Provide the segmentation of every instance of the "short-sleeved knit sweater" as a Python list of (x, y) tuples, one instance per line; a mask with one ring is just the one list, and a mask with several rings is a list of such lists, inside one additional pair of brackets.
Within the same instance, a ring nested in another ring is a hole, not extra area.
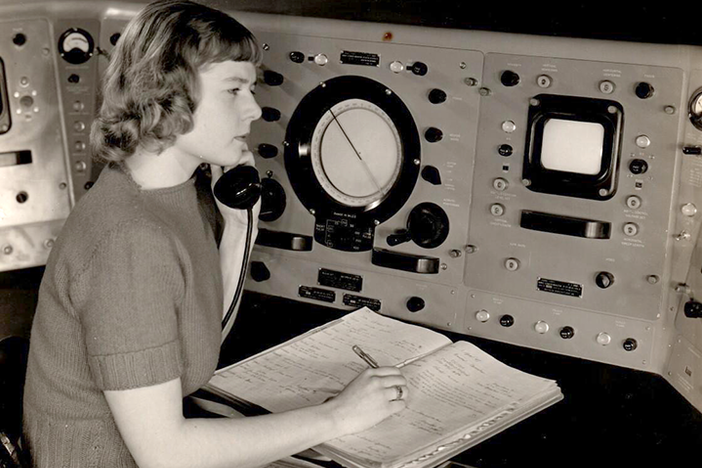
[(210, 379), (216, 367), (221, 333), (222, 281), (218, 252), (211, 225), (199, 202), (193, 179), (174, 187), (143, 191), (121, 166), (113, 164), (105, 168), (93, 188), (79, 202), (69, 217), (51, 253), (40, 289), (38, 306), (31, 333), (29, 358), (24, 397), (24, 436), (35, 467), (136, 467), (119, 434), (103, 394), (103, 390), (122, 390), (154, 385), (180, 377), (184, 396), (190, 394)]

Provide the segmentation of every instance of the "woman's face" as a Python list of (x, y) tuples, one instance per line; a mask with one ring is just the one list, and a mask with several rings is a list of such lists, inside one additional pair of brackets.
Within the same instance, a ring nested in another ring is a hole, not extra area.
[[(250, 62), (227, 61), (210, 65), (200, 70), (200, 92), (199, 103), (194, 114), (194, 127), (192, 131), (177, 138), (174, 147), (179, 151), (179, 156), (188, 160), (195, 159), (196, 165), (203, 162), (223, 166), (235, 166), (242, 163), (242, 152), (247, 151), (246, 138), (250, 131), (251, 122), (261, 117), (261, 109), (256, 102), (253, 93), (256, 80), (256, 67)], [(248, 153), (243, 157), (250, 157)]]

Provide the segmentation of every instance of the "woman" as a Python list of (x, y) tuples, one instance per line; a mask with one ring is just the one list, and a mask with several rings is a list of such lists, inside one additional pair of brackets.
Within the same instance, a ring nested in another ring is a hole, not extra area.
[(210, 225), (199, 204), (192, 174), (201, 163), (210, 164), (215, 182), (224, 167), (255, 163), (245, 141), (252, 122), (262, 115), (253, 95), (260, 50), (251, 33), (226, 14), (188, 1), (172, 0), (151, 3), (129, 23), (113, 52), (104, 85), (102, 107), (91, 133), (95, 154), (110, 161), (91, 191), (78, 202), (51, 254), (41, 286), (39, 303), (33, 326), (25, 395), (24, 428), (26, 442), (35, 466), (246, 467), (259, 466), (323, 442), (370, 427), (406, 406), (396, 395), (407, 392), (406, 381), (395, 368), (368, 369), (339, 395), (323, 404), (280, 414), (241, 419), (184, 419), (181, 399), (208, 381), (215, 370), (219, 349), (222, 316), (235, 290), (245, 247), (246, 213), (217, 204), (225, 221), (219, 252)]

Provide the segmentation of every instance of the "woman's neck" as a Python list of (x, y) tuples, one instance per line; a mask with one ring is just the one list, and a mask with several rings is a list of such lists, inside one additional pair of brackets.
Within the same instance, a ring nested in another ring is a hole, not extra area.
[(124, 163), (134, 181), (143, 189), (155, 189), (166, 188), (178, 185), (190, 179), (199, 164), (198, 160), (190, 160), (190, 158), (178, 158), (174, 151), (169, 151), (170, 148), (158, 154), (142, 151), (138, 151), (124, 161)]

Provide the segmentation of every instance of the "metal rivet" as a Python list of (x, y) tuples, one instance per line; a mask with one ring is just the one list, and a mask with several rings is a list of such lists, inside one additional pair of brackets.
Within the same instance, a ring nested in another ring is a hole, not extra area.
[(422, 162), (418, 159), (414, 159), (414, 161), (413, 161), (415, 165), (418, 165)]
[(310, 214), (315, 215), (316, 211), (313, 209), (311, 209), (309, 210)]
[(461, 257), (462, 253), (462, 251), (458, 249), (452, 249), (451, 251), (450, 249), (449, 255), (453, 258), (457, 258)]
[(459, 66), (461, 69), (465, 69), (467, 66), (468, 65), (464, 62), (460, 62)]
[(531, 180), (529, 179), (522, 179), (522, 181), (523, 185), (527, 187), (531, 185)]
[(13, 247), (10, 245), (5, 245), (3, 248), (3, 252), (5, 255), (9, 255), (12, 254), (13, 250)]
[(609, 113), (613, 114), (617, 113), (618, 109), (614, 106), (609, 106), (607, 110), (608, 110)]
[(673, 115), (676, 113), (676, 109), (674, 106), (670, 105), (666, 106), (665, 106), (664, 110), (666, 114)]
[(54, 239), (46, 239), (44, 243), (45, 248), (50, 249), (54, 246)]
[(482, 96), (488, 96), (492, 93), (490, 89), (488, 88), (482, 87), (484, 88), (480, 88), (479, 93)]
[(470, 77), (468, 77), (464, 79), (464, 83), (468, 86), (472, 87), (477, 85), (478, 82), (477, 79)]
[(270, 46), (268, 44), (264, 43), (262, 46), (262, 48), (265, 52), (266, 51), (270, 50)]
[(376, 219), (377, 220), (373, 220), (374, 225), (376, 226), (380, 225), (380, 221)]
[(66, 189), (67, 185), (65, 182), (63, 182), (59, 184), (59, 189), (63, 190)]
[(478, 249), (477, 246), (473, 245), (467, 245), (464, 250), (467, 254), (471, 254), (475, 253)]
[(538, 106), (540, 105), (540, 101), (538, 99), (532, 98), (529, 102), (531, 106)]

